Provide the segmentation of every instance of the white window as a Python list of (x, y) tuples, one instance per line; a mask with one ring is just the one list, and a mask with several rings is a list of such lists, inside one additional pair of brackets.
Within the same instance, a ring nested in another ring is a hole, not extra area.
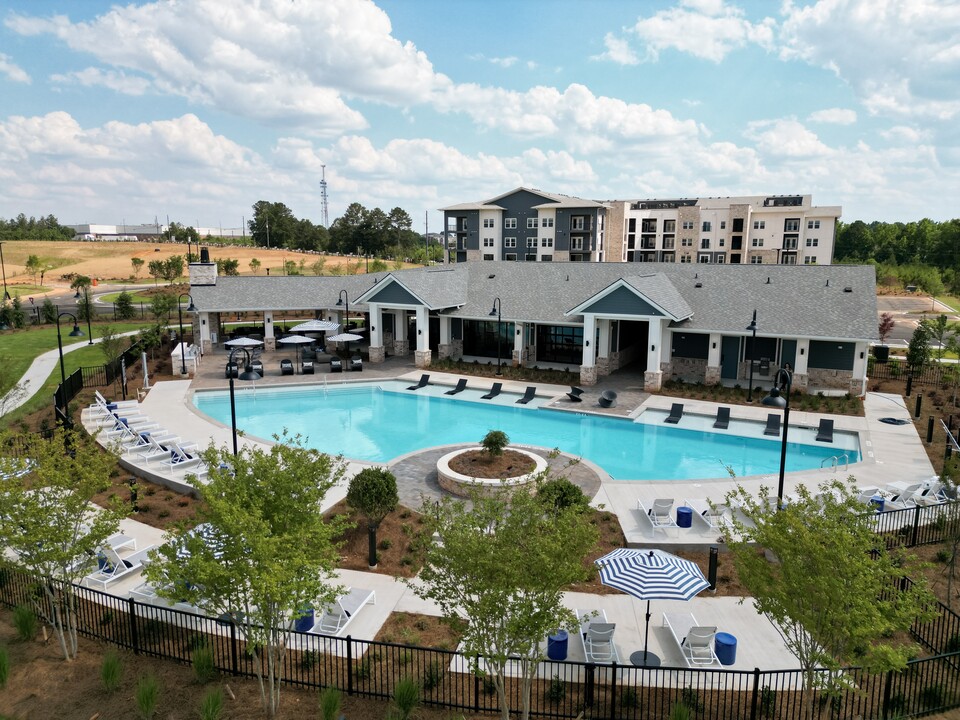
[(552, 262), (552, 255), (542, 255), (540, 259), (543, 262)]
[(526, 237), (526, 248), (537, 248), (537, 237)]
[(720, 221), (720, 228), (721, 230), (726, 229), (726, 221)]
[(800, 224), (800, 218), (789, 218), (784, 220), (784, 232), (799, 232)]
[(710, 221), (704, 221), (702, 224), (702, 232), (710, 232), (712, 227)]
[(504, 237), (504, 248), (516, 248), (516, 237)]
[(483, 240), (483, 247), (488, 248), (490, 248), (494, 247), (494, 238), (490, 237), (484, 237)]
[(571, 217), (571, 230), (584, 230), (584, 218), (581, 216)]
[(756, 255), (752, 255), (750, 259), (751, 264), (763, 264), (763, 260), (762, 256)]
[(808, 238), (810, 237), (806, 238), (805, 243), (807, 247), (818, 247), (818, 238)]
[(690, 230), (694, 229), (694, 222), (692, 221), (683, 221), (682, 224), (682, 229), (686, 230)]
[(754, 220), (753, 225), (753, 229), (758, 230), (766, 229), (765, 228), (765, 221), (763, 220)]
[(575, 237), (571, 239), (571, 250), (583, 250), (583, 237)]
[(693, 239), (691, 238), (682, 238), (681, 241), (681, 246), (686, 247), (692, 247), (693, 243)]
[(505, 218), (504, 223), (504, 228), (509, 229), (517, 229), (517, 218)]
[(725, 246), (725, 240), (724, 238), (720, 238), (718, 242), (720, 248)]
[(535, 216), (531, 218), (527, 218), (527, 226), (526, 224), (527, 229), (534, 229), (538, 227), (538, 220)]
[(820, 220), (808, 220), (807, 225), (807, 229), (819, 229), (820, 227)]
[(517, 259), (517, 254), (515, 253), (506, 253), (505, 256), (505, 260), (508, 261), (516, 261)]
[(725, 256), (722, 254), (717, 254), (715, 257), (715, 262), (718, 264), (723, 264), (725, 261)]
[(483, 228), (491, 228), (495, 227), (495, 222), (493, 218), (485, 218), (483, 221)]
[(685, 254), (681, 256), (680, 261), (682, 263), (691, 263), (691, 257), (689, 254)]
[(708, 264), (710, 261), (710, 256), (707, 254), (703, 254), (698, 257), (698, 263), (703, 264)]
[(701, 241), (701, 249), (709, 249), (710, 247), (710, 239), (708, 238), (702, 238)]
[(752, 247), (763, 247), (764, 243), (763, 238), (758, 238), (754, 237), (756, 238), (752, 238), (751, 243)]
[(554, 227), (554, 218), (542, 218), (541, 227), (550, 228)]
[(486, 261), (493, 261), (494, 259), (494, 255), (492, 254), (484, 254), (483, 256), (483, 260)]
[(540, 245), (545, 248), (548, 247), (553, 248), (553, 237), (545, 237), (541, 239)]
[(813, 265), (817, 264), (817, 260), (815, 256), (804, 256), (804, 264), (807, 265)]

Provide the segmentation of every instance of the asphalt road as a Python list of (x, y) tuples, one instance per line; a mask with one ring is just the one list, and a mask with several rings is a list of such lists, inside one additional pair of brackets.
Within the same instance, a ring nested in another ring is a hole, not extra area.
[(935, 317), (941, 314), (946, 313), (951, 322), (960, 321), (960, 317), (929, 296), (906, 297), (902, 296), (877, 296), (878, 315), (888, 311), (893, 315), (896, 325), (887, 340), (888, 345), (905, 347), (908, 343), (920, 321), (925, 317)]

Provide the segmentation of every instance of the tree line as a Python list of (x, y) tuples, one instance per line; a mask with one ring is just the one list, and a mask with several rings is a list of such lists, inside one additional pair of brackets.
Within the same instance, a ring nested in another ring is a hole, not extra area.
[(28, 218), (21, 212), (16, 218), (6, 219), (0, 218), (0, 241), (15, 240), (71, 240), (74, 235), (74, 230), (60, 224), (56, 217), (52, 214), (38, 219), (32, 216)]

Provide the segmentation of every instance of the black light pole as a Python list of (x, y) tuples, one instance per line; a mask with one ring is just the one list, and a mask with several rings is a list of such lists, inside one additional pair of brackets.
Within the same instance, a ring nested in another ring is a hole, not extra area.
[(67, 312), (62, 312), (58, 314), (56, 323), (57, 327), (57, 335), (60, 367), (61, 371), (61, 384), (65, 384), (65, 372), (62, 341), (59, 321), (61, 317), (68, 316), (72, 318), (74, 322), (73, 330), (69, 333), (69, 337), (82, 337), (83, 333), (80, 329), (78, 323), (77, 318), (74, 314)]
[(6, 301), (12, 299), (7, 289), (7, 285), (5, 275), (5, 264), (3, 260), (3, 256), (2, 249), (3, 242), (0, 242), (0, 270), (2, 270), (2, 276), (3, 280), (4, 292), (3, 300)]
[(497, 317), (498, 324), (497, 335), (497, 370), (496, 375), (501, 377), (502, 373), (501, 347), (502, 329), (502, 318), (501, 311), (502, 309), (500, 297), (496, 297), (494, 301), (492, 309), (488, 316)]
[[(251, 363), (251, 356), (249, 351), (245, 348), (235, 348), (231, 350), (228, 360), (228, 368), (233, 364), (236, 352), (243, 352), (245, 357), (244, 367), (244, 371), (238, 374), (238, 379), (248, 381), (261, 379), (261, 375), (253, 370)], [(231, 422), (233, 442), (233, 456), (238, 456), (238, 439), (235, 401), (234, 378), (232, 368), (229, 374), (229, 392), (231, 411)]]
[(178, 313), (179, 335), (182, 365), (182, 375), (186, 375), (185, 360), (185, 352), (183, 344), (182, 306), (181, 302), (184, 296), (190, 299), (190, 304), (187, 309), (188, 312), (196, 312), (192, 297), (189, 293), (182, 293), (178, 298)]
[(92, 308), (89, 293), (89, 286), (85, 285), (84, 289), (85, 309), (88, 328), (88, 345), (93, 345), (91, 321)]
[(750, 325), (745, 329), (752, 332), (749, 356), (749, 385), (747, 403), (752, 403), (753, 380), (754, 368), (754, 357), (757, 325), (756, 318), (757, 314), (756, 309), (753, 312), (753, 316)]
[[(768, 396), (762, 399), (761, 403), (766, 406), (783, 408), (784, 412), (778, 487), (777, 496), (777, 510), (781, 509), (784, 486), (785, 465), (787, 449), (790, 406), (790, 395), (792, 387), (792, 370), (788, 364), (786, 364), (775, 373), (774, 385)], [(785, 396), (781, 393), (786, 390)]]
[[(349, 333), (349, 300), (347, 291), (344, 289), (340, 291), (336, 305), (338, 307), (345, 307), (345, 332)], [(346, 353), (349, 358), (349, 339), (346, 344)]]

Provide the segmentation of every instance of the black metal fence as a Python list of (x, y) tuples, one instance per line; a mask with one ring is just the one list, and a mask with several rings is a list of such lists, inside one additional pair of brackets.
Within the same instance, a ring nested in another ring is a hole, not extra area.
[[(699, 720), (714, 720), (775, 718), (789, 720), (805, 717), (803, 689), (806, 679), (801, 670), (749, 671), (719, 669), (657, 668), (546, 661), (531, 695), (531, 714), (536, 717), (565, 718), (585, 717), (635, 720), (667, 717), (678, 702), (688, 706)], [(287, 646), (282, 673), (283, 682), (307, 688), (336, 687), (350, 695), (390, 698), (399, 679), (411, 677), (421, 685), (424, 704), (473, 712), (498, 712), (498, 699), (488, 678), (484, 675), (482, 658), (468, 658), (452, 651), (341, 637), (294, 632)], [(190, 663), (195, 649), (204, 644), (213, 651), (216, 667), (222, 673), (250, 677), (255, 675), (254, 659), (237, 624), (230, 617), (210, 618), (186, 611), (137, 602), (77, 586), (79, 633), (149, 656)], [(843, 670), (851, 688), (831, 696), (815, 689), (811, 698), (834, 719), (913, 717), (960, 707), (960, 617), (941, 604), (937, 620), (914, 624), (913, 635), (937, 655), (910, 662), (905, 671), (873, 674), (859, 667)], [(0, 569), (0, 603), (10, 607), (33, 603), (39, 596), (32, 578), (16, 569)], [(519, 708), (520, 679), (510, 679), (507, 689), (512, 707)]]
[(937, 386), (944, 384), (945, 380), (949, 380), (950, 369), (935, 363), (931, 363), (918, 370), (911, 370), (904, 361), (894, 360), (884, 363), (878, 363), (871, 360), (868, 364), (867, 373), (869, 378), (875, 380), (900, 379), (905, 381), (908, 376), (912, 376), (912, 382), (918, 384), (927, 384)]
[(876, 533), (884, 538), (888, 548), (899, 547), (911, 547), (942, 542), (960, 536), (960, 502), (953, 501), (929, 505), (918, 505), (899, 510), (876, 513), (874, 517), (874, 528)]
[(139, 357), (141, 351), (139, 344), (134, 344), (115, 359), (101, 366), (80, 367), (67, 377), (66, 381), (57, 386), (54, 395), (54, 405), (57, 419), (64, 424), (71, 425), (67, 409), (69, 404), (79, 393), (84, 387), (102, 387), (120, 383), (122, 396), (126, 399), (126, 390), (123, 374), (123, 366), (130, 367)]

